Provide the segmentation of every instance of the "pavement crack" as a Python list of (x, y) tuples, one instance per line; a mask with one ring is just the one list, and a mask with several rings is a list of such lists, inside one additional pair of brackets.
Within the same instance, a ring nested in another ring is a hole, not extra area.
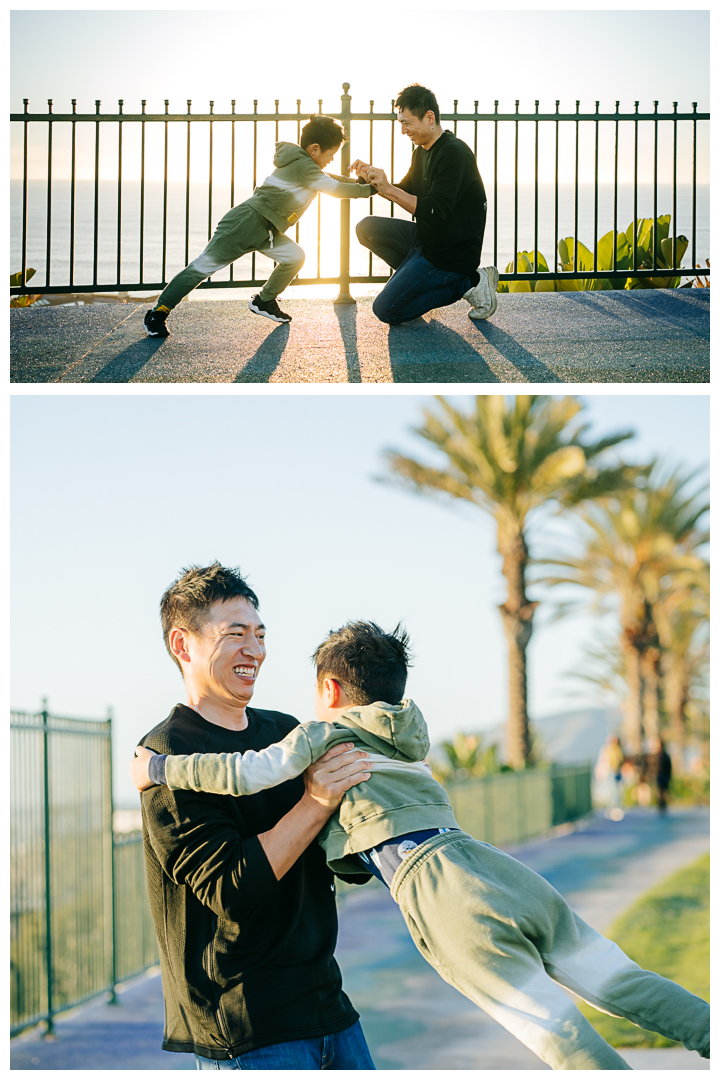
[(123, 324), (135, 315), (137, 311), (133, 310), (123, 319), (91, 346), (90, 349), (73, 363), (54, 380), (54, 384), (62, 381), (66, 375), (80, 364), (85, 359), (104, 341)]

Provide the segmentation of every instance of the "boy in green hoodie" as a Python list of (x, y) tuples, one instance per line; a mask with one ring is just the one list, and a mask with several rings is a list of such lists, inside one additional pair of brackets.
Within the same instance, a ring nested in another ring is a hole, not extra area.
[(408, 639), (399, 628), (389, 635), (374, 624), (360, 622), (331, 633), (314, 655), (317, 671), (315, 708), (319, 721), (297, 726), (281, 741), (258, 752), (163, 756), (138, 747), (139, 758), (131, 764), (131, 779), (141, 791), (157, 782), (180, 788), (239, 796), (274, 786), (301, 773), (331, 747), (349, 740), (367, 756), (365, 780), (350, 789), (319, 837), (330, 869), (343, 874), (373, 873), (390, 888), (419, 951), (439, 974), (503, 1025), (554, 1069), (629, 1069), (623, 1058), (600, 1037), (561, 988), (565, 987), (599, 1009), (669, 1037), (709, 1058), (709, 1006), (670, 980), (644, 970), (572, 912), (560, 894), (547, 881), (505, 853), (464, 833), (456, 823), (447, 795), (423, 761), (430, 747), (424, 719), (412, 701), (403, 699), (408, 665)]
[(166, 321), (168, 313), (204, 279), (250, 252), (259, 251), (278, 264), (260, 292), (248, 303), (251, 311), (277, 322), (290, 322), (292, 317), (280, 310), (276, 299), (302, 268), (305, 256), (302, 249), (284, 234), (300, 218), (319, 192), (342, 198), (370, 197), (376, 190), (364, 180), (327, 174), (323, 171), (336, 155), (345, 138), (343, 128), (330, 117), (315, 115), (302, 128), (300, 145), (283, 141), (277, 144), (273, 163), (276, 169), (246, 201), (231, 209), (220, 221), (204, 252), (170, 282), (161, 294), (154, 308), (146, 313), (144, 323), (146, 334), (153, 337), (169, 337)]

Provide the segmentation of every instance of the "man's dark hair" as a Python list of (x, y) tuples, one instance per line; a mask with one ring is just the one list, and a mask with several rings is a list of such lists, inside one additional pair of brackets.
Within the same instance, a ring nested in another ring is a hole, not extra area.
[(403, 89), (398, 96), (395, 102), (395, 109), (408, 109), (417, 119), (422, 119), (428, 111), (433, 111), (435, 118), (435, 122), (439, 124), (441, 119), (438, 103), (433, 92), (417, 83), (414, 83)]
[(312, 116), (302, 129), (300, 145), (304, 149), (313, 144), (318, 144), (323, 152), (329, 149), (340, 146), (345, 140), (344, 128), (331, 117), (318, 114)]
[(316, 666), (318, 683), (327, 677), (336, 680), (354, 704), (363, 705), (379, 701), (397, 705), (403, 698), (410, 662), (409, 637), (400, 624), (390, 633), (384, 631), (374, 622), (358, 621), (348, 623), (339, 630), (331, 631), (327, 638), (313, 653), (312, 659)]
[(257, 610), (260, 606), (257, 596), (244, 579), (238, 568), (225, 568), (217, 561), (206, 567), (192, 565), (183, 569), (178, 577), (163, 594), (160, 604), (160, 613), (164, 640), (169, 654), (182, 672), (182, 667), (169, 646), (169, 633), (175, 626), (196, 634), (205, 623), (211, 606), (218, 600), (225, 601), (237, 597), (246, 598)]

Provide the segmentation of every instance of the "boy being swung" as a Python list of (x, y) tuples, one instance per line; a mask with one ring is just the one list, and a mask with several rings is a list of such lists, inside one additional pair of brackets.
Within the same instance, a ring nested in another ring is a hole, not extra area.
[(305, 257), (303, 249), (285, 235), (287, 229), (297, 222), (319, 192), (341, 198), (367, 198), (376, 191), (363, 177), (356, 179), (328, 174), (323, 171), (335, 157), (345, 138), (343, 128), (330, 117), (317, 115), (302, 128), (300, 145), (283, 141), (277, 144), (273, 163), (276, 169), (254, 192), (250, 198), (230, 210), (221, 220), (203, 253), (173, 279), (160, 295), (154, 309), (145, 313), (144, 326), (148, 336), (169, 337), (166, 320), (171, 310), (206, 278), (250, 252), (257, 251), (272, 259), (277, 265), (262, 289), (248, 304), (251, 311), (277, 322), (290, 322), (292, 317), (280, 310), (276, 299), (301, 270)]
[(358, 874), (365, 867), (389, 886), (420, 952), (444, 978), (503, 1025), (554, 1069), (628, 1069), (627, 1063), (598, 1034), (560, 987), (564, 986), (599, 1009), (669, 1037), (709, 1058), (709, 1006), (670, 980), (644, 970), (572, 912), (562, 897), (541, 877), (499, 849), (473, 839), (457, 826), (447, 795), (422, 762), (429, 748), (426, 725), (414, 702), (402, 698), (409, 663), (405, 633), (386, 634), (372, 623), (353, 623), (330, 635), (313, 656), (317, 666), (316, 712), (320, 722), (300, 725), (281, 741), (258, 752), (172, 756), (152, 755), (141, 747), (130, 773), (140, 790), (156, 784), (226, 795), (249, 795), (298, 775), (330, 748), (349, 740), (368, 754), (367, 779), (351, 788), (319, 836), (330, 869), (339, 874)]

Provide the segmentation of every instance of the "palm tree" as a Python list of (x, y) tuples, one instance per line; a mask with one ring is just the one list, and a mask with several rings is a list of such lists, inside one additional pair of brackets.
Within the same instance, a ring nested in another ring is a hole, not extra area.
[(595, 591), (599, 607), (617, 606), (621, 626), (620, 643), (624, 659), (624, 677), (628, 688), (625, 703), (625, 737), (630, 754), (640, 754), (644, 735), (658, 734), (662, 644), (658, 623), (668, 616), (679, 594), (685, 594), (702, 571), (704, 562), (696, 552), (708, 539), (700, 524), (708, 508), (701, 500), (702, 489), (688, 494), (688, 487), (696, 474), (682, 474), (679, 470), (666, 474), (655, 461), (644, 479), (640, 477), (636, 486), (583, 508), (580, 514), (585, 526), (586, 547), (579, 557), (542, 560), (562, 569), (560, 573), (542, 579), (545, 584), (574, 584)]
[(501, 396), (485, 395), (474, 398), (474, 407), (467, 413), (453, 407), (446, 399), (438, 397), (439, 413), (425, 409), (423, 425), (412, 430), (446, 458), (442, 467), (433, 467), (392, 450), (385, 454), (391, 471), (388, 479), (416, 493), (464, 501), (493, 516), (497, 527), (497, 545), (508, 590), (507, 599), (500, 607), (509, 650), (508, 762), (515, 768), (523, 768), (529, 760), (531, 747), (528, 723), (526, 654), (538, 601), (527, 598), (526, 573), (530, 556), (527, 539), (528, 518), (540, 507), (551, 502), (559, 508), (574, 507), (632, 483), (638, 471), (619, 464), (603, 468), (597, 464), (606, 451), (634, 435), (631, 431), (619, 432), (596, 441), (585, 441), (588, 426), (575, 420), (584, 406), (575, 398), (518, 394), (508, 402)]
[(663, 603), (657, 605), (656, 620), (662, 648), (662, 682), (664, 707), (670, 731), (674, 774), (681, 775), (685, 770), (684, 751), (686, 740), (688, 707), (693, 689), (702, 681), (707, 670), (709, 659), (708, 625), (709, 621), (709, 565), (704, 562), (690, 580), (680, 581), (676, 590), (668, 591)]

